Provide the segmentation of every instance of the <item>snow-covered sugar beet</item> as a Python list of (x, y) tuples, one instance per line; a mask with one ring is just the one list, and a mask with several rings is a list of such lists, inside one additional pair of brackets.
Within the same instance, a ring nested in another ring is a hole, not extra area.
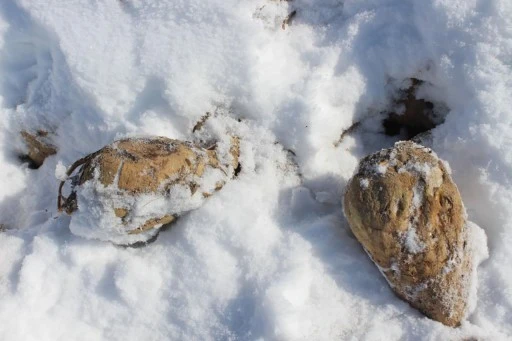
[[(415, 143), (398, 141), (393, 148), (382, 150), (366, 157), (360, 162), (358, 170), (349, 182), (344, 198), (344, 213), (353, 232), (396, 294), (429, 317), (449, 326), (458, 326), (467, 315), (474, 289), (474, 273), (485, 252), (474, 251), (486, 248), (485, 238), (473, 238), (483, 235), (478, 226), (467, 221), (466, 212), (457, 187), (445, 165), (432, 150)], [(363, 181), (367, 186), (360, 186)]]
[(222, 188), (227, 181), (232, 178), (238, 165), (238, 138), (232, 138), (230, 146), (220, 146), (224, 142), (219, 142), (210, 148), (205, 148), (186, 142), (160, 137), (130, 138), (119, 140), (75, 162), (67, 171), (70, 177), (76, 168), (81, 167), (72, 182), (74, 185), (69, 196), (65, 199), (61, 193), (63, 182), (59, 191), (59, 209), (71, 214), (70, 230), (75, 234), (83, 237), (110, 241), (117, 244), (130, 244), (147, 241), (155, 236), (161, 226), (172, 222), (181, 214), (199, 207), (206, 198)]

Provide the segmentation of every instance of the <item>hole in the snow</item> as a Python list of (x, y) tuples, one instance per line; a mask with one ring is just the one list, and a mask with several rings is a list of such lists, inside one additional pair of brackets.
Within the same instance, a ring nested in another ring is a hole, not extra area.
[(24, 154), (22, 155), (18, 155), (18, 159), (23, 163), (27, 163), (27, 167), (30, 169), (38, 169), (41, 165), (34, 161), (29, 155)]
[(238, 164), (234, 171), (234, 177), (237, 177), (240, 173), (242, 169), (241, 163), (238, 163)]
[(395, 110), (388, 113), (386, 118), (382, 122), (383, 127), (386, 135), (393, 136), (403, 134), (406, 139), (411, 139), (417, 135), (429, 131), (444, 121), (444, 115), (439, 114), (439, 108), (431, 101), (418, 97), (418, 90), (425, 83), (417, 78), (410, 79), (411, 85), (404, 90), (401, 90), (395, 102)]
[[(390, 84), (392, 88), (391, 101), (392, 104), (387, 108), (375, 108), (368, 111), (363, 119), (356, 121), (349, 127), (342, 131), (339, 138), (333, 142), (334, 147), (340, 146), (343, 142), (345, 137), (350, 135), (377, 134), (383, 134), (391, 137), (381, 141), (412, 140), (418, 143), (425, 144), (430, 143), (430, 138), (429, 131), (443, 123), (450, 109), (443, 102), (436, 99), (436, 94), (440, 92), (433, 84), (414, 78), (400, 80), (390, 80)], [(377, 142), (374, 148), (383, 148)]]

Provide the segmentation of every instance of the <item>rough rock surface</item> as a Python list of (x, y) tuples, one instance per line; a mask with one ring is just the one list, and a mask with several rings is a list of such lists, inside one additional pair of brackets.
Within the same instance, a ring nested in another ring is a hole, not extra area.
[(202, 148), (191, 143), (160, 137), (150, 138), (130, 138), (117, 141), (77, 161), (68, 171), (68, 176), (72, 174), (76, 168), (81, 167), (74, 179), (74, 186), (68, 198), (62, 197), (59, 190), (59, 209), (73, 215), (70, 227), (73, 232), (84, 237), (96, 238), (122, 244), (146, 241), (155, 235), (160, 227), (173, 221), (180, 214), (198, 207), (205, 198), (222, 188), (226, 181), (232, 178), (238, 165), (239, 143), (238, 138), (232, 138), (229, 146), (215, 146), (208, 149)]
[(32, 134), (26, 131), (21, 131), (21, 135), (23, 139), (28, 150), (27, 155), (28, 159), (32, 162), (34, 168), (37, 168), (41, 166), (46, 158), (49, 156), (56, 154), (57, 150), (55, 146), (54, 146), (47, 140), (48, 132), (40, 130), (36, 133)]
[(344, 212), (353, 232), (384, 276), (396, 294), (429, 317), (449, 326), (458, 326), (465, 316), (472, 275), (473, 264), (466, 220), (466, 213), (458, 190), (445, 165), (432, 150), (409, 141), (396, 143), (394, 148), (387, 149), (365, 157), (360, 163), (358, 170), (349, 183), (344, 198)]

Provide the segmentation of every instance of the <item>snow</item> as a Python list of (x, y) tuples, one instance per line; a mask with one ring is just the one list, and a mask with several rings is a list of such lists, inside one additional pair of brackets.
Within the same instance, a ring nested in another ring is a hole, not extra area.
[[(415, 254), (419, 253), (423, 251), (425, 247), (425, 245), (418, 237), (416, 231), (416, 227), (412, 224), (410, 224), (405, 234), (405, 245), (409, 252)], [(413, 222), (416, 223), (417, 225), (417, 222)]]
[(388, 164), (387, 162), (383, 162), (383, 163), (378, 164), (375, 168), (376, 173), (381, 175), (385, 175), (387, 171)]
[[(473, 256), (472, 262), (474, 270), (484, 261), (487, 260), (489, 256), (489, 252), (487, 246), (487, 237), (484, 230), (476, 224), (468, 220), (466, 227), (468, 231), (469, 241), (468, 246)], [(468, 312), (473, 314), (478, 304), (478, 279), (475, 272), (473, 272), (472, 275), (469, 295), (468, 304)]]
[(66, 181), (68, 177), (67, 173), (67, 169), (65, 165), (61, 162), (60, 161), (56, 164), (55, 169), (55, 176), (57, 180), (62, 181)]
[[(0, 223), (8, 228), (0, 234), (1, 340), (165, 340), (174, 339), (295, 340), (299, 339), (406, 340), (504, 340), (512, 336), (512, 276), (509, 271), (512, 254), (512, 140), (510, 136), (512, 120), (512, 4), (509, 0), (467, 1), (419, 0), (299, 0), (289, 1), (179, 0), (59, 1), (7, 0), (0, 2)], [(460, 328), (449, 328), (427, 318), (396, 297), (350, 231), (341, 211), (341, 195), (362, 156), (392, 145), (397, 139), (383, 135), (379, 119), (392, 104), (392, 94), (411, 76), (431, 84), (420, 92), (448, 108), (445, 122), (432, 131), (430, 148), (448, 162), (471, 219), (485, 231), (474, 238), (488, 238), (489, 258), (479, 267), (473, 311)], [(77, 236), (70, 231), (70, 218), (56, 213), (57, 187), (65, 166), (123, 136), (160, 135), (183, 140), (226, 138), (234, 133), (241, 138), (241, 171), (238, 177), (143, 248), (126, 248)], [(35, 171), (20, 163), (16, 156), (27, 151), (18, 133), (22, 130), (46, 130), (59, 151)], [(215, 113), (198, 134), (191, 130), (206, 112)], [(362, 124), (336, 144), (341, 134), (359, 120)], [(280, 24), (295, 9), (298, 13), (284, 30)]]
[[(416, 232), (416, 229), (418, 225), (419, 215), (418, 213), (424, 203), (424, 193), (425, 187), (422, 181), (421, 182), (419, 177), (418, 181), (413, 189), (413, 195), (409, 212), (409, 216), (413, 218), (408, 224), (408, 228), (405, 234), (404, 244), (408, 251), (414, 254), (422, 252), (426, 246), (419, 238)], [(429, 171), (428, 165), (424, 162), (424, 167), (419, 167), (420, 172), (424, 172), (426, 167)], [(417, 162), (412, 163), (412, 168), (416, 170), (418, 169)], [(411, 162), (408, 162), (404, 168), (408, 169)]]
[(369, 180), (370, 179), (364, 178), (360, 180), (360, 185), (363, 189), (367, 189), (369, 186)]

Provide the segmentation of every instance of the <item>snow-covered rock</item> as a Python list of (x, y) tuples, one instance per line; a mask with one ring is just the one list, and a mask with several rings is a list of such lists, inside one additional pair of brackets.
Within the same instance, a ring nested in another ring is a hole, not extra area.
[(344, 211), (352, 231), (398, 295), (428, 316), (449, 326), (458, 326), (465, 317), (473, 278), (472, 273), (480, 261), (473, 256), (473, 229), (479, 229), (474, 224), (468, 225), (466, 212), (460, 194), (445, 165), (432, 150), (408, 141), (396, 143), (394, 147), (369, 155), (361, 161), (357, 172), (348, 184), (344, 199)]
[[(200, 206), (205, 199), (222, 188), (226, 181), (232, 178), (237, 167), (239, 150), (237, 138), (233, 138), (229, 149), (214, 147), (205, 149), (188, 142), (184, 142), (163, 137), (150, 137), (148, 138), (130, 138), (117, 141), (75, 162), (68, 171), (70, 176), (76, 168), (81, 166), (75, 181), (79, 185), (73, 187), (72, 193), (64, 200), (59, 192), (59, 208), (73, 215), (70, 226), (72, 232), (80, 236), (109, 241), (119, 244), (131, 244), (137, 242), (144, 242), (155, 236), (161, 226), (173, 222), (177, 216)], [(228, 155), (218, 155), (218, 150), (229, 150)]]

